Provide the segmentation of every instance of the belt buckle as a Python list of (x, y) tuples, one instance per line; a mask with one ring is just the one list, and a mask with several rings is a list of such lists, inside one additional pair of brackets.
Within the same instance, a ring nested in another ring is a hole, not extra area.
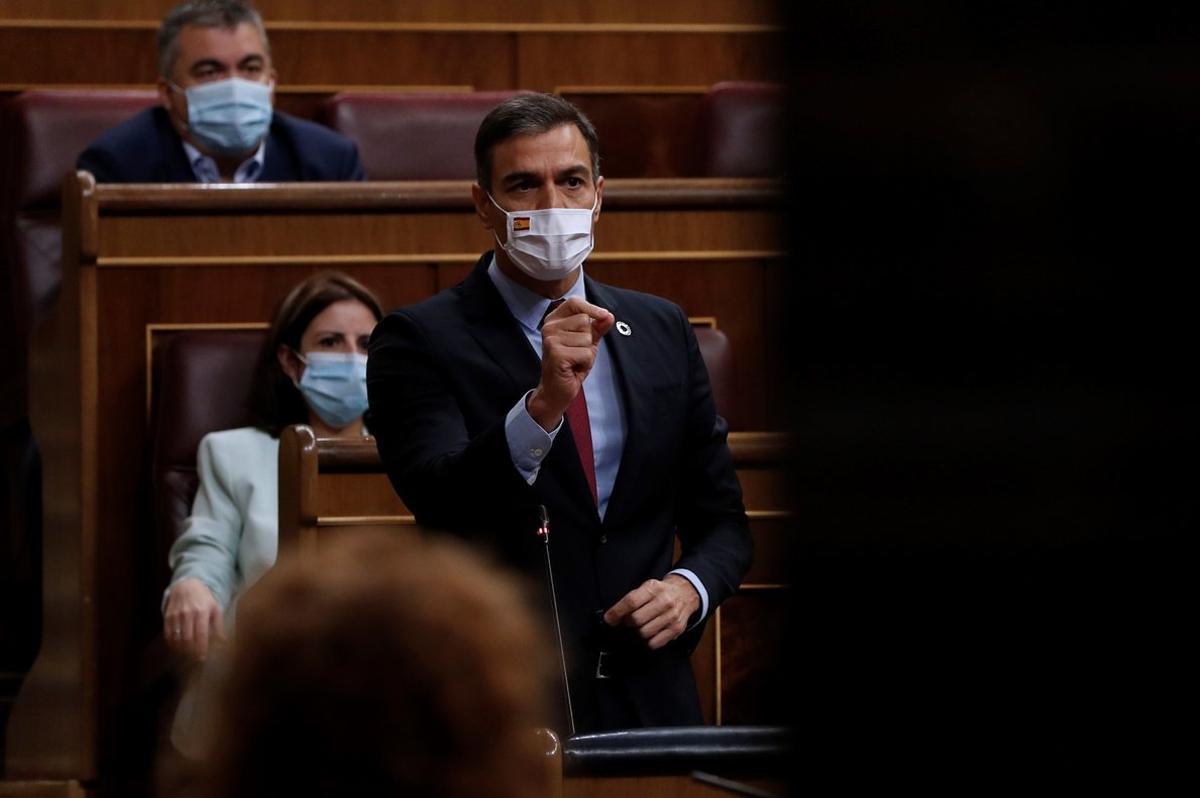
[(610, 653), (603, 650), (600, 650), (598, 654), (597, 662), (595, 672), (595, 679), (609, 679), (613, 676), (605, 665), (605, 657)]

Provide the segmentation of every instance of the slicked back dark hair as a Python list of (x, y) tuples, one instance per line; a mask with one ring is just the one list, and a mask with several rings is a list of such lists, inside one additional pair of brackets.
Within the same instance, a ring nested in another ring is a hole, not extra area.
[(260, 14), (251, 4), (242, 0), (190, 0), (176, 6), (169, 11), (160, 26), (157, 41), (158, 67), (161, 77), (171, 79), (170, 73), (178, 56), (178, 35), (186, 27), (218, 28), (232, 30), (243, 24), (250, 24), (256, 29), (261, 39), (266, 54), (270, 54), (270, 46)]
[(254, 425), (276, 438), (285, 426), (309, 423), (308, 407), (299, 391), (278, 362), (277, 351), (281, 344), (300, 352), (302, 336), (312, 320), (331, 304), (345, 300), (358, 300), (373, 313), (377, 322), (383, 318), (382, 307), (373, 293), (359, 282), (344, 273), (329, 271), (313, 275), (293, 288), (276, 309), (265, 341), (258, 355), (250, 399), (250, 407)]
[(542, 134), (565, 124), (574, 124), (579, 130), (590, 151), (593, 183), (600, 175), (600, 161), (598, 137), (590, 120), (573, 104), (557, 95), (536, 93), (521, 93), (499, 104), (485, 116), (477, 132), (474, 147), (477, 183), (488, 192), (491, 192), (493, 153), (495, 146), (516, 136)]

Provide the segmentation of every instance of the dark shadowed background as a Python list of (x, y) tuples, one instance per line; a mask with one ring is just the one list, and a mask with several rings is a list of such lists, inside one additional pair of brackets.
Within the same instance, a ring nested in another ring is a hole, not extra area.
[(1082, 3), (815, 2), (790, 11), (792, 36), (790, 143), (794, 267), (786, 326), (800, 459), (792, 681), (805, 750), (797, 760), (799, 786), (829, 776), (841, 783), (946, 784), (972, 791), (995, 784), (1046, 786), (1045, 776), (1075, 786), (1132, 777), (1144, 785), (1182, 769), (1183, 653), (1196, 621), (1184, 599), (1194, 560), (1183, 551), (1197, 520), (1195, 355), (1196, 157), (1200, 128), (1200, 64), (1194, 12), (1157, 3), (1114, 8)]

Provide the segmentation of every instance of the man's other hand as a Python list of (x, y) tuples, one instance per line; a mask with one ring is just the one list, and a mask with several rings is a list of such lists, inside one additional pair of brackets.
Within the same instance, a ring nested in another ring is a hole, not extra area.
[(659, 649), (682, 634), (686, 629), (688, 619), (701, 607), (701, 599), (693, 585), (685, 578), (677, 574), (668, 574), (664, 580), (648, 580), (627, 594), (604, 613), (604, 622), (612, 626), (622, 625), (635, 628), (651, 649)]

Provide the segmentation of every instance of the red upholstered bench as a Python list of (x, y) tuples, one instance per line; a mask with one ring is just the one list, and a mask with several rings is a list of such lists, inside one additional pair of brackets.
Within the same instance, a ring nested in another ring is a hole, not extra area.
[(785, 114), (786, 95), (783, 85), (763, 82), (725, 82), (715, 84), (700, 102), (697, 126), (701, 143), (700, 176), (754, 178), (771, 178), (781, 176), (784, 170), (784, 159), (781, 143)]
[(490, 109), (518, 92), (512, 91), (480, 92), (389, 92), (345, 91), (328, 98), (318, 109), (317, 120), (356, 141), (369, 180), (441, 180), (474, 178), (473, 143), (479, 124)]

